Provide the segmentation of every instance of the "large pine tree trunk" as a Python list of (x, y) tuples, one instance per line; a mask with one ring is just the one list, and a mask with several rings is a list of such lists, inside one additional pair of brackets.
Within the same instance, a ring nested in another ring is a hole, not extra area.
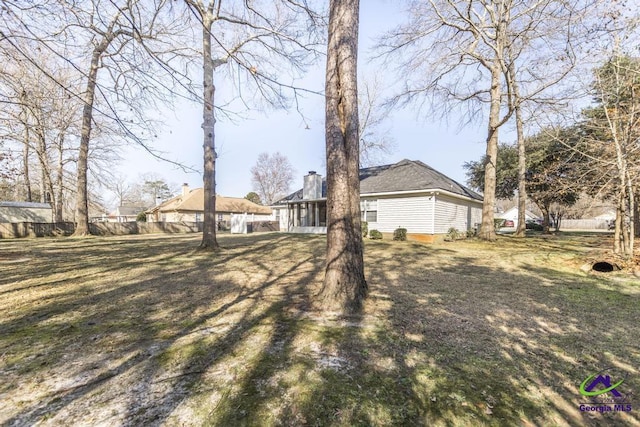
[(359, 0), (330, 0), (329, 34), (326, 73), (326, 118), (327, 198), (327, 253), (325, 281), (318, 300), (324, 310), (352, 314), (359, 310), (368, 290), (364, 275), (363, 247), (360, 213), (359, 150), (357, 85), (357, 53)]
[(216, 159), (215, 146), (215, 136), (214, 129), (215, 125), (214, 104), (215, 87), (213, 80), (213, 73), (214, 69), (212, 60), (211, 41), (211, 30), (212, 24), (211, 17), (207, 13), (203, 18), (203, 85), (204, 89), (203, 116), (203, 122), (204, 140), (203, 144), (204, 152), (203, 184), (204, 200), (203, 229), (203, 235), (200, 248), (210, 250), (219, 248), (216, 237), (216, 230), (215, 207), (216, 198), (215, 189), (215, 163)]
[(494, 220), (495, 206), (496, 182), (496, 167), (498, 144), (498, 131), (500, 124), (501, 88), (500, 83), (501, 71), (498, 65), (494, 64), (491, 71), (490, 108), (486, 153), (485, 158), (484, 197), (482, 213), (482, 222), (479, 237), (485, 240), (496, 240)]

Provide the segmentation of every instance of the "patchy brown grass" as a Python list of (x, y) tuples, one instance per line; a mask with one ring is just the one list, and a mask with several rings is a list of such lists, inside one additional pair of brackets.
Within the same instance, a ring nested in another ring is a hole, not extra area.
[(371, 293), (361, 316), (336, 318), (309, 310), (323, 278), (325, 237), (267, 234), (244, 236), (222, 236), (220, 253), (197, 252), (198, 235), (104, 237), (85, 239), (0, 240), (0, 425), (443, 425), (640, 425), (640, 399), (634, 398), (631, 413), (580, 413), (578, 386), (589, 375), (609, 366), (629, 375), (620, 390), (638, 395), (640, 388), (640, 284), (629, 273), (592, 274), (579, 270), (586, 260), (596, 258), (608, 244), (606, 236), (569, 235), (520, 239), (501, 236), (496, 244), (468, 241), (427, 245), (414, 242), (369, 241), (366, 245), (367, 276)]

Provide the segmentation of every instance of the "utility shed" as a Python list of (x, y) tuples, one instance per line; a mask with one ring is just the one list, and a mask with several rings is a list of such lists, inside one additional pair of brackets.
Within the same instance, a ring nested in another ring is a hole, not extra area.
[(52, 208), (50, 204), (46, 203), (7, 201), (0, 201), (0, 223), (20, 223), (24, 222), (43, 223), (48, 223), (52, 222), (53, 216)]

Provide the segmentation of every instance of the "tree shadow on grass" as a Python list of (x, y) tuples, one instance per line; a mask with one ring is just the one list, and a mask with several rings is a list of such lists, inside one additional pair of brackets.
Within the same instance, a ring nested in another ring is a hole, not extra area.
[[(640, 329), (634, 319), (640, 317), (640, 296), (630, 288), (596, 277), (559, 271), (545, 264), (515, 266), (487, 265), (486, 252), (463, 253), (454, 246), (428, 246), (406, 242), (367, 245), (365, 252), (370, 295), (360, 316), (332, 317), (309, 311), (310, 295), (319, 289), (323, 264), (324, 238), (275, 235), (247, 246), (251, 239), (229, 241), (227, 249), (213, 255), (195, 255), (183, 248), (171, 255), (152, 243), (147, 253), (137, 242), (131, 247), (157, 264), (145, 277), (128, 277), (122, 286), (99, 282), (98, 293), (78, 287), (2, 323), (9, 334), (0, 337), (1, 370), (7, 380), (0, 388), (0, 394), (21, 406), (0, 422), (5, 425), (28, 425), (39, 421), (139, 425), (479, 425), (638, 425), (638, 413), (581, 414), (578, 386), (587, 376), (611, 366), (629, 374), (623, 390), (638, 391)], [(12, 389), (24, 382), (34, 387), (41, 377), (44, 393), (18, 402)], [(104, 267), (112, 271), (132, 269), (131, 259)], [(48, 377), (63, 383), (49, 384)]]
[[(3, 330), (7, 331), (2, 348), (10, 360), (2, 369), (11, 374), (22, 373), (32, 376), (47, 375), (54, 369), (54, 376), (61, 377), (71, 385), (55, 384), (52, 391), (40, 396), (41, 401), (25, 407), (4, 423), (27, 423), (69, 412), (75, 404), (84, 404), (115, 382), (134, 381), (131, 390), (123, 390), (124, 400), (131, 400), (123, 415), (125, 420), (157, 420), (166, 417), (183, 396), (185, 386), (199, 379), (198, 372), (193, 371), (193, 365), (205, 368), (230, 348), (265, 316), (252, 314), (253, 306), (263, 302), (263, 292), (293, 274), (312, 259), (292, 256), (290, 251), (278, 268), (271, 268), (261, 263), (265, 246), (287, 246), (281, 239), (270, 238), (263, 246), (238, 247), (216, 259), (202, 256), (189, 265), (173, 266), (172, 276), (167, 280), (163, 278), (164, 268), (156, 269), (151, 277), (121, 286), (115, 285), (105, 291), (81, 293), (67, 292), (58, 299), (52, 298), (40, 307), (32, 307), (23, 314), (2, 323)], [(188, 362), (183, 366), (162, 366), (163, 359), (170, 359), (167, 353), (180, 341), (191, 335), (213, 335), (212, 352), (200, 345), (193, 354), (180, 355)], [(260, 276), (249, 283), (236, 282), (237, 272), (222, 268), (212, 269), (211, 264), (219, 266), (238, 256), (245, 264), (248, 273)], [(147, 386), (170, 371), (175, 371), (175, 380), (161, 379), (166, 396), (147, 396)], [(209, 325), (219, 317), (234, 309), (242, 314), (229, 330), (221, 332), (229, 325)], [(9, 380), (0, 392), (10, 391), (11, 385)], [(79, 366), (62, 374), (64, 366)], [(37, 354), (32, 359), (26, 352), (35, 350)], [(51, 360), (59, 354), (64, 360)], [(277, 302), (268, 313), (283, 303)]]
[[(579, 394), (579, 385), (589, 375), (612, 366), (630, 374), (624, 385), (629, 392), (640, 390), (636, 367), (640, 361), (635, 345), (640, 339), (640, 331), (633, 319), (640, 315), (640, 299), (638, 294), (626, 294), (617, 289), (606, 289), (598, 278), (590, 278), (546, 268), (529, 266), (516, 272), (499, 267), (483, 266), (467, 256), (450, 258), (437, 265), (422, 262), (423, 270), (406, 267), (419, 264), (422, 256), (418, 247), (415, 254), (406, 253), (385, 263), (370, 264), (370, 277), (383, 278), (387, 284), (379, 283), (392, 302), (386, 314), (391, 323), (379, 336), (378, 341), (388, 340), (391, 348), (397, 347), (396, 364), (408, 375), (418, 396), (420, 417), (413, 422), (428, 425), (458, 425), (462, 424), (513, 425), (523, 424), (544, 425), (634, 425), (640, 421), (636, 412), (595, 414), (581, 412), (578, 405), (586, 400)], [(377, 287), (375, 281), (370, 280), (373, 292)]]

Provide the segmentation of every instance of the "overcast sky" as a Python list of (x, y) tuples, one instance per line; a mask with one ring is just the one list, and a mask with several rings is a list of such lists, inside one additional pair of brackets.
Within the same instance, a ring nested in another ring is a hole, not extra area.
[[(226, 196), (244, 197), (251, 190), (250, 169), (261, 152), (280, 152), (289, 158), (299, 178), (291, 188), (295, 190), (302, 187), (302, 176), (312, 169), (324, 175), (324, 102), (321, 96), (308, 95), (302, 104), (309, 130), (297, 112), (273, 111), (250, 113), (250, 119), (233, 122), (219, 120), (216, 125), (216, 140), (219, 156), (217, 164), (217, 193)], [(455, 117), (450, 118), (448, 124), (436, 119), (417, 115), (415, 109), (407, 108), (393, 113), (386, 125), (395, 143), (395, 148), (384, 163), (393, 163), (405, 158), (422, 161), (461, 183), (465, 183), (463, 163), (470, 160), (477, 160), (484, 154), (486, 131), (484, 123), (459, 129)], [(176, 105), (175, 110), (163, 113), (165, 128), (160, 130), (153, 146), (168, 158), (202, 170), (202, 118), (201, 105), (185, 103)], [(376, 75), (392, 82), (397, 78), (394, 74), (382, 72), (380, 65), (372, 65), (368, 60), (373, 39), (403, 20), (403, 15), (396, 2), (380, 0), (368, 0), (361, 5), (359, 70), (362, 75)], [(137, 150), (129, 150), (118, 169), (133, 182), (141, 174), (151, 172), (176, 185), (187, 183), (192, 187), (202, 187), (202, 176), (198, 173), (186, 173), (169, 164), (155, 160), (148, 154)], [(325, 64), (322, 60), (306, 77), (304, 83), (316, 90), (322, 90)], [(508, 141), (510, 137), (507, 132), (502, 139)]]

